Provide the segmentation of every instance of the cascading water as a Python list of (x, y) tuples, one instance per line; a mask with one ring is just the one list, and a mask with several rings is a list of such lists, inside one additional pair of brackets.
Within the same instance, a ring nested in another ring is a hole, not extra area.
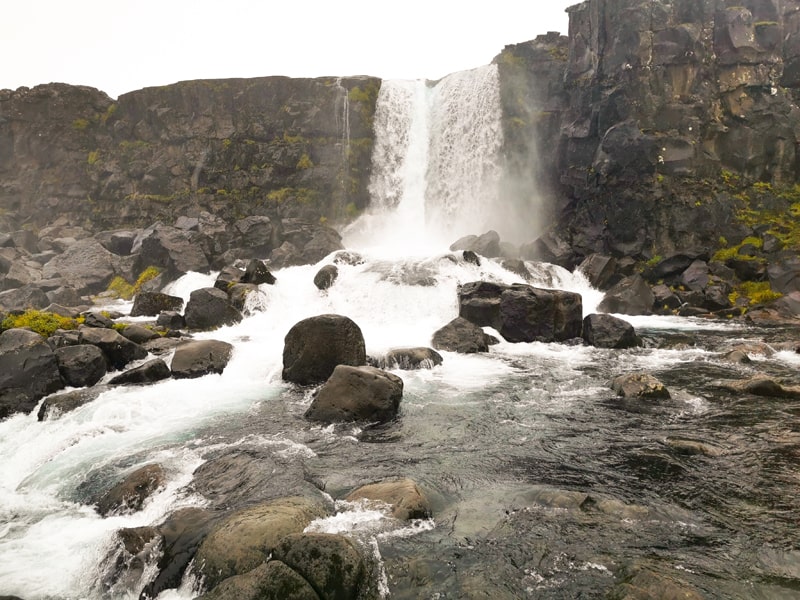
[[(737, 341), (779, 336), (732, 323), (646, 317), (634, 320), (646, 346), (622, 351), (558, 344), (500, 342), (486, 354), (466, 355), (443, 351), (443, 365), (418, 371), (394, 371), (405, 383), (399, 419), (378, 427), (347, 425), (321, 426), (302, 419), (311, 398), (280, 380), (284, 336), (294, 323), (313, 314), (336, 313), (351, 317), (363, 331), (369, 356), (380, 356), (392, 347), (430, 346), (432, 333), (457, 315), (457, 286), (470, 281), (523, 282), (496, 259), (471, 264), (444, 250), (457, 235), (485, 230), (483, 209), (496, 203), (497, 126), (489, 86), (496, 73), (491, 67), (447, 78), (432, 88), (423, 82), (384, 82), (376, 115), (375, 177), (372, 189), (378, 209), (345, 236), (347, 247), (361, 251), (361, 260), (338, 263), (339, 277), (324, 293), (311, 283), (321, 264), (277, 270), (275, 286), (262, 285), (243, 323), (194, 336), (230, 341), (236, 350), (222, 375), (105, 390), (94, 402), (38, 423), (35, 412), (0, 420), (0, 592), (31, 600), (135, 600), (157, 570), (152, 562), (109, 587), (107, 567), (119, 551), (117, 530), (158, 524), (177, 509), (208, 504), (189, 484), (196, 468), (224, 449), (252, 449), (285, 461), (300, 461), (303, 475), (338, 499), (360, 484), (391, 477), (411, 477), (430, 495), (433, 519), (400, 524), (383, 511), (338, 502), (338, 514), (312, 523), (307, 530), (344, 533), (358, 540), (376, 566), (373, 572), (379, 594), (393, 599), (471, 597), (524, 598), (604, 598), (625, 573), (650, 572), (660, 586), (685, 580), (709, 598), (794, 598), (800, 586), (800, 553), (795, 544), (796, 512), (790, 501), (796, 491), (800, 402), (786, 398), (775, 404), (722, 393), (708, 383), (713, 378), (738, 378), (759, 369), (790, 378), (797, 371), (797, 355), (783, 351), (752, 366), (728, 363), (721, 353)], [(166, 485), (133, 514), (100, 517), (91, 499), (136, 467), (160, 463), (167, 473)], [(620, 402), (608, 391), (608, 380), (618, 373), (641, 370), (652, 372), (669, 387), (673, 398), (654, 404)], [(532, 285), (579, 291), (590, 313), (600, 297), (580, 275), (528, 261)], [(192, 290), (212, 284), (215, 276), (192, 273), (164, 290), (186, 298)], [(158, 600), (188, 600), (199, 595), (197, 580), (187, 574), (178, 588), (161, 591)]]

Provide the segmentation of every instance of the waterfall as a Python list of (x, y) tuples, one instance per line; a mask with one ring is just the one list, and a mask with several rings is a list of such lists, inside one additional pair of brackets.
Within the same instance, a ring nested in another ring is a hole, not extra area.
[(375, 116), (375, 142), (370, 190), (372, 210), (345, 233), (346, 240), (356, 246), (371, 246), (378, 240), (381, 246), (402, 247), (405, 253), (412, 239), (414, 246), (425, 244), (421, 251), (445, 248), (458, 237), (491, 229), (502, 230), (499, 189), (501, 178), (500, 151), (503, 144), (498, 73), (496, 65), (483, 67), (450, 75), (432, 85), (424, 81), (383, 81), (378, 98)]

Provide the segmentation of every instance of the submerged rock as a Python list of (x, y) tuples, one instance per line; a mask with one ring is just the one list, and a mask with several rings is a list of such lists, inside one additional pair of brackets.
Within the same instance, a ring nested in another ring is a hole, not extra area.
[(345, 365), (338, 365), (330, 377), (318, 391), (305, 415), (308, 419), (325, 422), (354, 421), (386, 422), (396, 417), (403, 391), (403, 381), (397, 376), (373, 367), (366, 366), (356, 367)]
[(414, 481), (408, 478), (387, 480), (366, 485), (358, 488), (350, 493), (345, 499), (350, 502), (355, 502), (361, 500), (383, 503), (390, 506), (394, 517), (401, 520), (420, 519), (430, 518), (432, 511), (429, 500)]
[(233, 346), (226, 342), (215, 340), (192, 340), (184, 342), (177, 346), (170, 366), (173, 377), (180, 379), (195, 378), (213, 373), (221, 374), (227, 365), (233, 352)]
[(106, 385), (98, 386), (50, 395), (43, 401), (37, 414), (37, 420), (42, 421), (48, 419), (56, 419), (69, 412), (96, 399), (102, 393), (108, 389)]
[(463, 353), (471, 353), (488, 352), (489, 346), (498, 341), (492, 336), (485, 333), (481, 327), (461, 317), (457, 317), (446, 325), (435, 332), (432, 338), (432, 344), (435, 349)]
[(317, 384), (327, 380), (333, 372), (337, 365), (361, 366), (366, 364), (366, 353), (363, 335), (357, 324), (345, 316), (327, 314), (308, 318), (296, 323), (288, 332), (284, 341), (282, 376), (284, 380), (303, 385)]
[(325, 290), (331, 287), (338, 277), (338, 267), (335, 265), (326, 265), (321, 268), (314, 277), (314, 285), (320, 290)]
[(419, 369), (429, 369), (442, 364), (443, 360), (442, 356), (432, 348), (422, 347), (406, 348), (391, 349), (384, 358), (378, 361), (378, 368), (391, 369), (412, 370)]
[(785, 386), (766, 374), (758, 374), (748, 379), (740, 381), (721, 381), (715, 382), (716, 386), (722, 389), (736, 393), (745, 393), (758, 396), (778, 398), (800, 398), (800, 386)]
[(612, 389), (620, 396), (627, 398), (634, 398), (651, 400), (671, 398), (669, 392), (665, 386), (657, 379), (652, 375), (645, 373), (632, 373), (618, 376), (614, 378), (611, 384)]

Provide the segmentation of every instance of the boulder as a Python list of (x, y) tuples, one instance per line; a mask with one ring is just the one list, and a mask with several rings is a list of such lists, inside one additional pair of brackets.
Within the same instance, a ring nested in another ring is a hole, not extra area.
[(262, 600), (266, 599), (283, 600), (320, 600), (320, 597), (305, 578), (283, 563), (277, 560), (270, 560), (243, 574), (230, 577), (223, 581), (212, 590), (195, 600)]
[(751, 394), (756, 396), (778, 398), (800, 398), (800, 386), (785, 386), (766, 374), (760, 373), (748, 379), (740, 381), (721, 381), (714, 383), (717, 387), (731, 392)]
[(286, 335), (284, 342), (282, 376), (284, 380), (303, 385), (318, 384), (328, 379), (337, 365), (361, 366), (366, 364), (366, 353), (363, 335), (357, 324), (345, 316), (327, 314), (304, 319), (293, 326)]
[(599, 312), (635, 315), (644, 315), (651, 314), (655, 299), (652, 290), (640, 275), (634, 275), (625, 278), (611, 288), (606, 294), (598, 307)]
[(257, 259), (251, 259), (247, 264), (243, 278), (241, 283), (245, 283), (257, 285), (266, 284), (271, 285), (275, 284), (277, 280), (273, 274), (272, 274), (264, 261)]
[(641, 341), (636, 334), (634, 327), (628, 322), (608, 314), (589, 314), (583, 321), (583, 339), (590, 345), (601, 348), (621, 349), (641, 346)]
[(83, 313), (84, 319), (83, 325), (86, 327), (103, 328), (113, 328), (113, 320), (99, 312), (92, 311), (88, 311)]
[(682, 301), (667, 285), (659, 284), (652, 287), (652, 291), (654, 298), (653, 310), (661, 314), (671, 314), (671, 312), (680, 308)]
[(492, 326), (509, 342), (542, 342), (565, 341), (580, 336), (582, 325), (582, 300), (579, 294), (557, 290), (546, 290), (522, 284), (503, 285), (490, 282), (481, 281), (464, 284), (459, 291), (459, 316), (464, 318), (479, 326)]
[(244, 314), (249, 314), (250, 312), (247, 307), (247, 303), (248, 297), (252, 294), (258, 294), (259, 290), (258, 286), (254, 284), (244, 283), (237, 283), (230, 286), (227, 292), (229, 300), (232, 306)]
[(147, 358), (147, 351), (139, 345), (125, 338), (113, 329), (80, 327), (79, 332), (81, 344), (89, 344), (99, 347), (107, 359), (108, 366), (114, 369), (122, 369), (130, 362)]
[(15, 289), (0, 292), (0, 310), (4, 311), (34, 309), (40, 310), (50, 304), (50, 300), (44, 291), (38, 286), (31, 284)]
[(496, 231), (491, 230), (479, 236), (472, 235), (461, 238), (450, 246), (450, 251), (469, 251), (487, 258), (496, 258), (502, 255), (500, 244), (500, 236)]
[(524, 261), (520, 259), (507, 258), (502, 261), (501, 265), (504, 269), (518, 275), (522, 280), (528, 281), (532, 279), (532, 274), (528, 269)]
[(176, 330), (183, 329), (187, 326), (183, 315), (176, 311), (164, 311), (159, 313), (156, 320), (156, 326), (162, 328), (169, 330)]
[(345, 499), (349, 502), (355, 502), (362, 500), (387, 504), (391, 507), (392, 515), (399, 520), (422, 519), (430, 518), (432, 514), (430, 502), (414, 481), (408, 478), (398, 478), (369, 484), (358, 488), (350, 493)]
[(200, 377), (211, 373), (222, 374), (232, 355), (233, 346), (226, 342), (214, 340), (194, 340), (184, 342), (177, 346), (171, 364), (172, 376), (179, 379)]
[(336, 366), (331, 376), (317, 392), (309, 408), (304, 416), (311, 420), (328, 422), (353, 421), (386, 422), (396, 417), (403, 392), (403, 381), (397, 376), (373, 367), (365, 366), (356, 367), (342, 364)]
[(166, 479), (164, 468), (157, 464), (150, 464), (137, 469), (128, 475), (121, 481), (101, 496), (97, 501), (97, 509), (100, 515), (131, 513), (139, 511), (148, 497), (158, 489), (163, 486)]
[(128, 370), (116, 376), (109, 381), (109, 385), (126, 385), (147, 384), (152, 383), (169, 378), (172, 374), (170, 368), (162, 359), (157, 358), (148, 361), (141, 365)]
[(58, 370), (66, 385), (74, 387), (92, 386), (105, 376), (107, 369), (106, 357), (101, 349), (96, 346), (90, 345), (64, 346), (55, 350), (55, 355), (58, 362)]
[(127, 339), (137, 344), (142, 344), (161, 337), (160, 335), (151, 329), (137, 324), (128, 324), (118, 331), (120, 334)]
[(200, 546), (194, 560), (195, 568), (205, 579), (205, 584), (212, 589), (226, 578), (246, 573), (266, 562), (284, 537), (293, 533), (301, 533), (312, 520), (327, 515), (322, 505), (301, 497), (290, 497), (262, 503), (236, 511), (214, 526)]
[(782, 257), (778, 260), (771, 263), (767, 269), (771, 290), (785, 294), (800, 291), (800, 257), (793, 253)]
[(284, 537), (275, 549), (273, 558), (288, 566), (310, 584), (321, 600), (341, 600), (358, 598), (367, 570), (359, 550), (351, 540), (343, 535), (324, 533), (294, 533)]
[(623, 580), (613, 588), (607, 597), (610, 600), (646, 600), (653, 599), (674, 600), (702, 600), (706, 597), (700, 593), (687, 583), (673, 576), (662, 575), (648, 568), (635, 566), (628, 568)]
[(591, 254), (585, 258), (578, 268), (584, 275), (593, 287), (601, 290), (605, 290), (615, 283), (617, 278), (617, 263), (616, 259), (610, 256), (598, 254)]
[(247, 257), (266, 257), (276, 245), (280, 232), (280, 224), (276, 227), (268, 216), (247, 216), (235, 222), (233, 226), (235, 233), (233, 246), (243, 251)]
[(303, 248), (301, 253), (303, 264), (313, 264), (318, 262), (333, 252), (344, 249), (341, 239), (341, 235), (336, 231), (329, 227), (319, 227), (314, 234), (311, 240), (307, 242)]
[(620, 397), (653, 400), (670, 398), (669, 390), (657, 379), (652, 375), (645, 373), (632, 373), (615, 377), (611, 384), (612, 388)]
[(134, 271), (141, 272), (147, 268), (153, 266), (160, 268), (166, 275), (168, 279), (175, 279), (189, 271), (204, 272), (209, 271), (209, 262), (202, 248), (203, 235), (198, 233), (165, 226), (159, 222), (138, 234), (131, 251), (137, 255)]
[(473, 264), (477, 266), (481, 266), (481, 262), (480, 258), (474, 251), (470, 250), (464, 250), (462, 253), (463, 260), (467, 263)]
[(558, 265), (568, 269), (574, 266), (575, 258), (574, 253), (570, 244), (564, 237), (553, 231), (548, 231), (532, 242), (524, 244), (520, 247), (520, 257), (526, 260), (531, 260), (550, 263)]
[(492, 336), (485, 333), (481, 327), (461, 317), (457, 317), (446, 325), (435, 332), (432, 338), (432, 344), (435, 349), (463, 353), (471, 353), (488, 352), (490, 345), (498, 341)]
[(187, 304), (184, 317), (188, 328), (196, 330), (210, 330), (223, 326), (230, 325), (240, 322), (244, 316), (230, 302), (226, 293), (216, 288), (208, 287), (193, 291)]
[(326, 265), (319, 270), (315, 276), (313, 281), (315, 286), (320, 290), (325, 290), (331, 287), (338, 277), (338, 267), (335, 265)]
[(221, 269), (214, 283), (214, 287), (222, 291), (227, 293), (230, 287), (238, 283), (242, 282), (244, 275), (244, 271), (234, 266), (227, 266)]
[(53, 394), (44, 399), (37, 414), (37, 419), (40, 421), (59, 418), (63, 415), (84, 405), (97, 399), (108, 388), (104, 385), (89, 388), (85, 388), (77, 390)]
[(131, 317), (146, 316), (156, 316), (165, 311), (173, 311), (180, 312), (183, 308), (184, 302), (182, 298), (158, 292), (141, 291), (135, 296), (130, 315)]
[(0, 419), (17, 412), (30, 412), (36, 405), (39, 399), (64, 387), (64, 383), (59, 372), (57, 358), (45, 340), (39, 334), (23, 329), (10, 329), (0, 333)]
[(62, 285), (51, 291), (47, 291), (46, 295), (50, 302), (66, 306), (72, 306), (76, 307), (84, 304), (84, 300), (74, 287), (67, 285)]
[(52, 259), (43, 267), (42, 274), (44, 279), (58, 278), (68, 274), (69, 284), (76, 289), (80, 295), (96, 294), (105, 290), (113, 278), (117, 274), (115, 267), (115, 255), (108, 251), (96, 239), (88, 238), (74, 243), (61, 254)]
[(688, 289), (694, 291), (704, 291), (708, 286), (710, 279), (710, 271), (707, 263), (701, 260), (694, 260), (681, 275), (681, 283)]
[(442, 364), (443, 360), (442, 356), (432, 348), (422, 347), (417, 347), (413, 348), (405, 348), (391, 349), (379, 363), (380, 368), (390, 369), (413, 370), (422, 368), (429, 369)]

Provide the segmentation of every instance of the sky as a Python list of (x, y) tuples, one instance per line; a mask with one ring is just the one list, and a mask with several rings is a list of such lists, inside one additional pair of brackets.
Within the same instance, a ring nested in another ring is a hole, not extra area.
[(438, 79), (447, 74), (488, 64), (507, 45), (530, 40), (549, 31), (567, 32), (568, 19), (564, 10), (579, 0), (496, 0), (478, 3), (450, 0), (403, 0), (393, 3), (356, 0), (4, 0), (0, 28), (0, 90), (58, 82), (97, 87), (113, 97), (132, 90), (193, 79), (283, 75), (295, 77), (370, 75), (388, 79)]

